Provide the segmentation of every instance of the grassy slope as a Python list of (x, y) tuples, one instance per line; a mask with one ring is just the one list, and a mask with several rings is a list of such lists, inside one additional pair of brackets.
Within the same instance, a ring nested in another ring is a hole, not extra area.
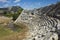
[[(19, 31), (21, 32), (17, 31), (14, 31), (10, 29), (5, 27), (5, 28), (1, 26), (0, 27), (0, 40), (21, 40), (26, 37), (28, 29), (25, 25), (21, 24), (21, 25), (17, 27), (22, 29)], [(15, 26), (17, 26), (16, 24)], [(20, 27), (21, 26), (23, 27)]]
[(6, 28), (1, 25), (0, 26), (0, 37), (6, 36), (14, 33), (13, 31), (8, 28)]
[(28, 29), (23, 23), (16, 25), (18, 24), (14, 24), (14, 26), (16, 30), (17, 31), (14, 31), (9, 28), (7, 28), (7, 24), (12, 20), (7, 19), (9, 18), (4, 17), (0, 17), (0, 40), (23, 40), (21, 39), (25, 38), (25, 37), (27, 33)]

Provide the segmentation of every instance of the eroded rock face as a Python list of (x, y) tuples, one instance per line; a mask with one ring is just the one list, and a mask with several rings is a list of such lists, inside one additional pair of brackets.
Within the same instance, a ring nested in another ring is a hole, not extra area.
[(40, 12), (39, 14), (37, 10), (32, 10), (34, 11), (28, 10), (30, 11), (24, 10), (23, 11), (20, 15), (15, 22), (16, 23), (24, 23), (25, 26), (26, 24), (29, 29), (30, 30), (26, 33), (29, 33), (28, 37), (27, 35), (26, 38), (23, 40), (58, 40), (58, 35), (56, 31), (57, 29), (57, 19), (56, 18), (52, 18), (45, 15), (40, 15), (43, 13)]

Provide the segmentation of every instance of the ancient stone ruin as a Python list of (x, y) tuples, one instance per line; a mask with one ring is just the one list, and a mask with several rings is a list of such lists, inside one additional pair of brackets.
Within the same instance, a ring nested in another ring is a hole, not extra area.
[[(58, 40), (59, 38), (60, 32), (59, 34), (60, 30), (59, 32), (60, 28), (58, 27), (60, 27), (60, 23), (59, 16), (58, 15), (60, 12), (58, 13), (58, 12), (60, 9), (58, 8), (60, 8), (59, 4), (60, 6), (60, 3), (56, 3), (58, 4), (54, 4), (53, 6), (51, 5), (44, 8), (37, 9), (31, 10), (23, 10), (19, 17), (17, 19), (14, 23), (19, 23), (17, 24), (22, 23), (24, 23), (24, 25), (27, 25), (28, 29), (29, 29), (27, 33), (30, 35), (27, 35), (25, 39), (22, 40)], [(55, 16), (54, 14), (55, 12)], [(50, 8), (50, 9), (49, 10), (49, 8)], [(46, 10), (45, 11), (45, 9), (46, 9)], [(57, 14), (56, 15), (56, 13), (57, 13)], [(59, 10), (58, 10), (58, 9), (59, 9)]]

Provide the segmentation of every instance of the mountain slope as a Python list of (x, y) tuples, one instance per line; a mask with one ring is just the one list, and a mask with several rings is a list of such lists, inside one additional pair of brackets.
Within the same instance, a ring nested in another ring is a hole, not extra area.
[(60, 2), (55, 4), (54, 4), (44, 7), (32, 10), (23, 10), (21, 14), (20, 16), (19, 14), (19, 16), (14, 23), (18, 24), (16, 25), (23, 23), (25, 23), (22, 25), (27, 25), (28, 29), (29, 29), (27, 33), (29, 33), (29, 34), (28, 38), (26, 35), (26, 38), (23, 40), (58, 40), (59, 38), (58, 34), (59, 35), (60, 35), (60, 31), (58, 30), (60, 30), (59, 26), (60, 28), (60, 23), (59, 16), (58, 16), (60, 12)]
[(19, 6), (11, 6), (13, 7), (1, 8), (0, 9), (0, 16), (5, 16), (14, 18), (12, 19), (15, 20), (16, 20), (18, 16), (19, 16), (23, 9), (24, 8), (22, 8)]
[(42, 15), (44, 15), (52, 17), (59, 19), (60, 19), (60, 2), (56, 2), (58, 3), (54, 4), (44, 7), (40, 9), (41, 8), (37, 9), (39, 11), (37, 12), (42, 12), (41, 16)]

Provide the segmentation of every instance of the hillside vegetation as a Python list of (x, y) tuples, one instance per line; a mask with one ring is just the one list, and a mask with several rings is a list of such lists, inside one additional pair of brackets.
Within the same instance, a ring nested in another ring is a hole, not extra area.
[[(0, 9), (4, 9), (2, 10), (4, 14), (4, 16), (8, 17), (12, 17), (13, 20), (16, 20), (17, 18), (21, 13), (23, 9), (24, 8), (22, 8), (18, 6), (11, 6), (13, 7), (2, 8)], [(3, 11), (5, 10), (6, 8), (6, 11)]]
[[(18, 25), (13, 23), (13, 20), (8, 17), (0, 16), (0, 40), (18, 40), (16, 39), (20, 40), (21, 39), (22, 40), (24, 37), (25, 39), (26, 33), (28, 30), (28, 29), (23, 23), (19, 24)], [(13, 26), (12, 27), (12, 25), (13, 25)]]
[[(10, 40), (10, 39), (13, 40), (14, 39), (15, 40), (15, 38), (13, 38), (13, 36), (17, 36), (18, 37), (19, 33), (22, 32), (24, 30), (25, 31), (25, 29), (21, 28), (19, 25), (14, 24), (14, 21), (17, 19), (18, 16), (20, 15), (23, 9), (20, 7), (19, 6), (12, 6), (12, 7), (8, 7), (8, 8), (0, 8), (0, 11), (2, 10), (2, 14), (0, 14), (0, 40)], [(17, 37), (16, 40), (18, 39)], [(0, 12), (1, 13), (1, 12)], [(7, 37), (8, 36), (8, 37)], [(8, 38), (9, 38), (9, 39)]]
[[(60, 36), (59, 32), (60, 33), (60, 31), (58, 31), (58, 29), (57, 29), (58, 27), (57, 27), (57, 24), (60, 25), (60, 23), (57, 21), (58, 20), (60, 21), (60, 2), (57, 3), (56, 4), (52, 4), (53, 5), (45, 6), (46, 7), (38, 8), (39, 9), (29, 10), (27, 11), (27, 10), (25, 10), (22, 12), (23, 8), (20, 7), (14, 6), (13, 7), (8, 7), (9, 10), (8, 11), (4, 11), (4, 17), (0, 17), (0, 40), (22, 40), (27, 37), (27, 40), (35, 40), (36, 39), (36, 40), (43, 40), (44, 39), (44, 40), (50, 40), (51, 39), (51, 40), (54, 40), (55, 39), (55, 40), (58, 39), (58, 36), (60, 38), (59, 36)], [(22, 15), (20, 15), (21, 13), (22, 12)], [(17, 17), (18, 17), (18, 20)], [(27, 33), (30, 33), (30, 34)], [(19, 16), (19, 17), (18, 16)], [(17, 20), (16, 19), (17, 19)], [(16, 20), (16, 21), (15, 21)], [(59, 26), (60, 27), (60, 26)], [(60, 29), (59, 29), (60, 30)], [(30, 34), (31, 34), (31, 35)], [(28, 35), (28, 36), (27, 36)]]

